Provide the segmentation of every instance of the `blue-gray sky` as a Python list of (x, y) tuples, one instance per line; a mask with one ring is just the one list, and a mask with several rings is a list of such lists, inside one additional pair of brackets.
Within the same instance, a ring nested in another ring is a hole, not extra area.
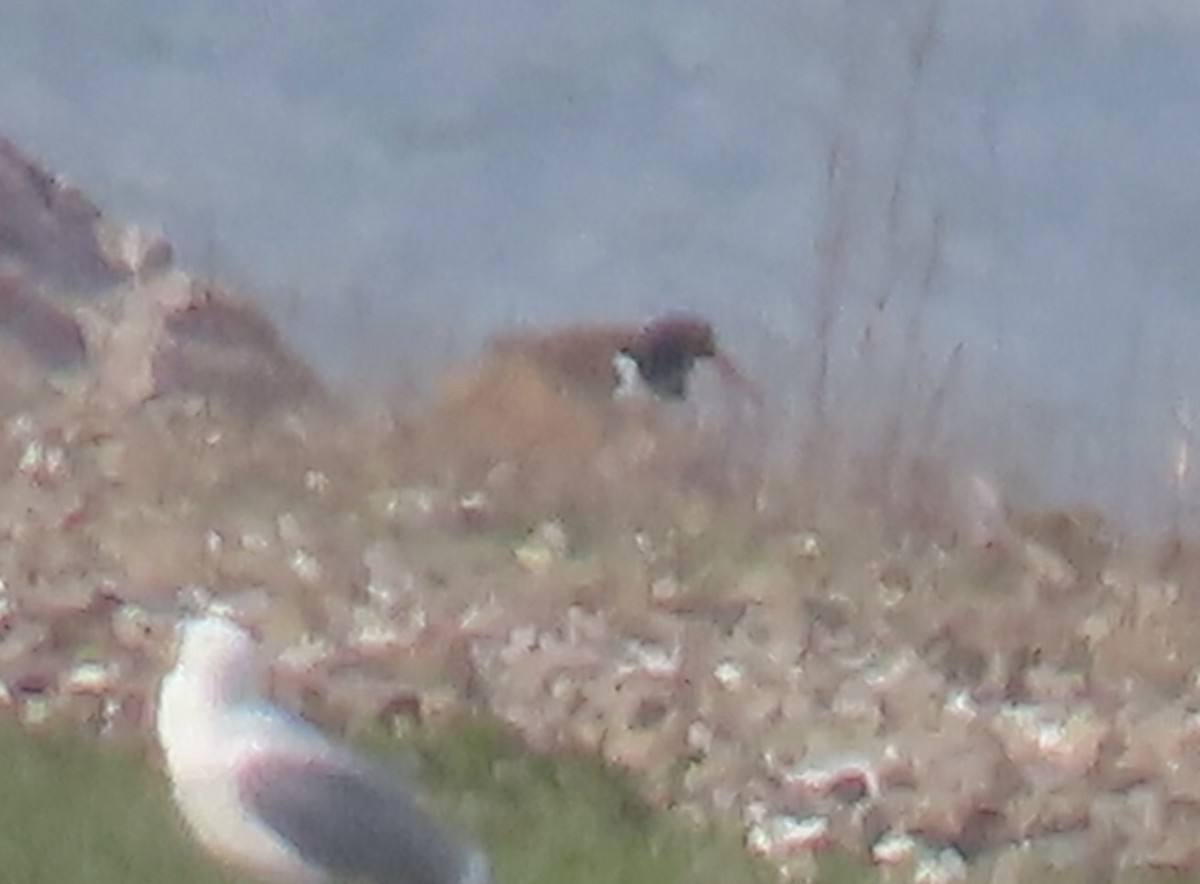
[[(1200, 197), (1200, 5), (1188, 0), (636, 0), (518, 1), (426, 0), (135, 2), (128, 0), (5, 0), (0, 35), (0, 129), (77, 181), (114, 213), (165, 228), (188, 264), (233, 278), (258, 294), (308, 352), (336, 371), (391, 358), (398, 347), (435, 350), (447, 339), (462, 348), (504, 322), (649, 315), (669, 306), (712, 313), (751, 364), (768, 351), (812, 355), (813, 297), (823, 270), (815, 249), (832, 216), (825, 172), (832, 143), (844, 144), (841, 198), (850, 218), (839, 362), (852, 375), (851, 345), (874, 300), (892, 290), (892, 341), (901, 339), (905, 309), (921, 304), (926, 349), (934, 366), (961, 341), (974, 392), (965, 399), (989, 421), (1010, 424), (1016, 412), (1048, 414), (1055, 442), (1045, 444), (1046, 481), (1060, 491), (1135, 509), (1169, 470), (1171, 403), (1200, 382), (1200, 249), (1195, 246)], [(911, 52), (933, 8), (934, 38), (917, 73)], [(888, 197), (898, 169), (903, 185), (894, 224), (888, 225)]]

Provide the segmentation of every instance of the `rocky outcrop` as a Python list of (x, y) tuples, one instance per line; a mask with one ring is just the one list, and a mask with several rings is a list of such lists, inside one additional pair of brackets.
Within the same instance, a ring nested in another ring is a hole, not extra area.
[(81, 328), (69, 311), (30, 291), (20, 276), (10, 274), (0, 276), (0, 332), (20, 345), (26, 356), (38, 365), (50, 370), (79, 367), (86, 359), (87, 347)]
[(196, 396), (250, 416), (323, 398), (321, 384), (306, 364), (290, 351), (269, 319), (247, 301), (173, 267), (171, 245), (162, 236), (108, 217), (74, 185), (44, 170), (8, 141), (0, 138), (0, 357), (9, 376), (70, 377), (99, 402), (122, 409), (135, 407), (149, 399), (180, 394)]
[(312, 371), (288, 350), (274, 326), (255, 308), (232, 295), (174, 269), (114, 293), (99, 310), (87, 312), (96, 395), (107, 404), (129, 408), (154, 397), (176, 394), (200, 395), (251, 417), (274, 408), (322, 398), (320, 385)]
[(572, 397), (589, 397), (602, 400), (638, 392), (665, 400), (686, 400), (689, 379), (698, 361), (710, 360), (731, 392), (758, 401), (759, 393), (733, 361), (717, 344), (715, 333), (709, 321), (687, 314), (667, 314), (642, 325), (583, 324), (542, 331), (500, 335), (489, 343), (483, 370), (517, 360), (535, 367), (550, 384)]
[(97, 293), (139, 274), (164, 267), (171, 262), (171, 247), (163, 237), (111, 220), (74, 185), (42, 168), (7, 139), (0, 138), (0, 265), (52, 289), (77, 296)]

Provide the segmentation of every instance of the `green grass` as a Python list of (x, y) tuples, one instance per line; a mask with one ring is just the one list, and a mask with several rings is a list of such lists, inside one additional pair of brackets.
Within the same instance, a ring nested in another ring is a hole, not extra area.
[[(413, 733), (400, 741), (377, 734), (364, 740), (370, 752), (393, 756), (406, 775), (417, 778), (434, 798), (435, 812), (485, 843), (493, 859), (497, 884), (534, 884), (569, 881), (584, 884), (763, 884), (779, 880), (774, 871), (746, 856), (735, 833), (714, 828), (696, 829), (648, 807), (636, 797), (628, 779), (592, 758), (533, 756), (495, 725), (478, 721), (438, 732)], [(174, 814), (163, 775), (136, 749), (103, 746), (69, 733), (29, 735), (7, 726), (0, 728), (0, 881), (20, 884), (252, 884), (224, 874), (191, 844)], [(816, 884), (866, 884), (881, 879), (862, 861), (831, 851), (817, 865)], [(1195, 877), (1162, 872), (1127, 872), (1117, 878), (1124, 884), (1189, 884)], [(1083, 877), (1063, 873), (1037, 876), (1030, 884), (1072, 884)], [(988, 880), (985, 872), (970, 880)]]
[(590, 884), (636, 884), (640, 882), (685, 882), (721, 884), (732, 882), (773, 882), (779, 879), (772, 869), (747, 857), (736, 834), (709, 828), (698, 831), (663, 813), (657, 813), (638, 799), (626, 778), (592, 758), (576, 756), (541, 757), (532, 755), (489, 723), (460, 726), (449, 740), (446, 735), (426, 734), (408, 741), (421, 760), (421, 779), (435, 789), (451, 816), (480, 836), (490, 849), (499, 883), (572, 881)]
[[(776, 880), (773, 871), (747, 858), (733, 832), (697, 831), (642, 804), (624, 779), (589, 758), (535, 758), (491, 725), (470, 724), (449, 732), (408, 737), (397, 763), (417, 776), (435, 797), (436, 810), (464, 830), (475, 833), (491, 851), (498, 884), (574, 881), (579, 884), (766, 883)], [(0, 881), (24, 884), (242, 884), (241, 879), (224, 876), (189, 841), (175, 817), (162, 774), (136, 750), (97, 746), (72, 734), (29, 735), (0, 727)], [(369, 740), (371, 749), (397, 752), (395, 741)]]
[(0, 878), (14, 884), (109, 884), (168, 881), (184, 884), (227, 884), (231, 882), (197, 854), (176, 825), (164, 781), (149, 763), (132, 750), (108, 748), (103, 751), (73, 735), (53, 734), (33, 738), (8, 727), (0, 728)]

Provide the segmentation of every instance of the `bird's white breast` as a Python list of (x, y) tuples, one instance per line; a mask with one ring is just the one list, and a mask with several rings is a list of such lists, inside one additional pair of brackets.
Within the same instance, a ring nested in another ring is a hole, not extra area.
[(173, 794), (181, 815), (198, 841), (229, 864), (267, 880), (293, 884), (323, 884), (327, 877), (303, 860), (292, 847), (252, 813), (239, 794), (238, 771), (253, 761), (264, 739), (256, 730), (253, 716), (235, 716), (212, 709), (181, 675), (172, 674), (164, 681), (158, 712), (157, 727), (172, 785)]

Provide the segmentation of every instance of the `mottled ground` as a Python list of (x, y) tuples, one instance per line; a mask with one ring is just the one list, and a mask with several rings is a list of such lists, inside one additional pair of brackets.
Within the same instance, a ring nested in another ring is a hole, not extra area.
[(881, 517), (867, 494), (823, 494), (820, 513), (809, 505), (815, 480), (798, 468), (769, 476), (742, 461), (719, 427), (694, 427), (686, 412), (575, 402), (534, 374), (504, 378), (504, 389), (398, 412), (321, 406), (250, 421), (185, 396), (152, 400), (133, 412), (108, 412), (69, 387), (8, 375), (0, 392), (1, 699), (11, 717), (34, 729), (65, 719), (106, 738), (147, 746), (147, 714), (173, 620), (183, 611), (215, 602), (260, 629), (274, 655), (276, 696), (331, 728), (353, 733), (430, 726), (485, 712), (506, 723), (534, 750), (574, 750), (622, 766), (651, 805), (742, 828), (747, 846), (803, 879), (815, 870), (814, 853), (832, 845), (919, 880), (1035, 881), (1057, 867), (1098, 881), (1124, 868), (1195, 869), (1200, 802), (1200, 646), (1191, 638), (1196, 594), (1182, 546), (1145, 554), (1119, 542), (1095, 515), (991, 513), (988, 529), (956, 530), (952, 499), (945, 498), (946, 517), (906, 528)]

